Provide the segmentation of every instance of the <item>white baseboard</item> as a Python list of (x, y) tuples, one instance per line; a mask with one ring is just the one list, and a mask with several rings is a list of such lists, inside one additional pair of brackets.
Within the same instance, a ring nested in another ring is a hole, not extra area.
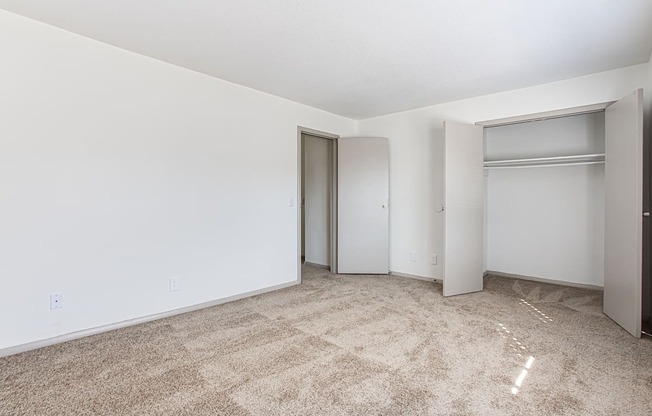
[(390, 271), (389, 275), (400, 277), (413, 279), (418, 280), (427, 281), (431, 282), (436, 281), (440, 282), (443, 280), (435, 278), (416, 275), (398, 272), (392, 271)]
[[(529, 276), (495, 271), (487, 270), (483, 275), (492, 275), (514, 279), (538, 282), (578, 288), (603, 291), (603, 287), (601, 286), (577, 283), (565, 281)], [(409, 274), (400, 272), (390, 271), (389, 274), (394, 276), (419, 280), (432, 282), (435, 281), (441, 283), (442, 279)]]
[(330, 266), (328, 265), (324, 265), (316, 263), (308, 262), (309, 261), (304, 261), (304, 263), (307, 267), (308, 266), (325, 269), (330, 270)]
[(118, 329), (148, 322), (181, 314), (198, 310), (234, 301), (253, 296), (289, 287), (299, 284), (299, 281), (293, 281), (256, 290), (215, 300), (155, 314), (87, 329), (61, 335), (54, 337), (0, 349), (0, 357), (4, 357), (40, 348), (69, 341)]
[(570, 287), (603, 291), (603, 287), (601, 286), (585, 284), (571, 282), (551, 279), (528, 276), (495, 271), (488, 270), (484, 272), (484, 275), (492, 275), (509, 278), (523, 280), (532, 281)]

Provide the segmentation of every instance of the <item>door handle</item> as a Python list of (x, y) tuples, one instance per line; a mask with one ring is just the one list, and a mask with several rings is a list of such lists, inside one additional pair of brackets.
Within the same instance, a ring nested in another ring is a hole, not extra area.
[(643, 212), (643, 216), (646, 217), (650, 217), (650, 212)]
[(383, 203), (382, 206), (382, 208), (388, 208), (388, 204), (387, 203)]

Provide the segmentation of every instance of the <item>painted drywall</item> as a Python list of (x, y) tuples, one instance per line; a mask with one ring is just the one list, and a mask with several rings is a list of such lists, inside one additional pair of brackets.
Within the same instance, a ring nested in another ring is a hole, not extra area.
[[(297, 125), (342, 135), (352, 135), (356, 122), (110, 46), (0, 10), (0, 186), (0, 280), (0, 349), (296, 281), (297, 275), (298, 180)], [(57, 291), (63, 293), (63, 309), (49, 310), (49, 294)], [(178, 276), (179, 291), (169, 293), (168, 282), (170, 276)]]
[[(433, 278), (442, 278), (442, 262), (440, 257), (437, 265), (430, 264), (429, 254), (442, 254), (442, 236), (441, 214), (437, 214), (442, 198), (442, 162), (443, 120), (469, 123), (617, 100), (647, 84), (649, 64), (638, 65), (543, 85), (473, 98), (359, 121), (357, 131), (359, 135), (380, 136), (388, 137), (390, 149), (390, 193), (392, 198), (390, 216), (390, 269), (395, 272)], [(410, 262), (410, 250), (419, 254), (417, 262)]]
[[(486, 238), (486, 269), (505, 273), (600, 286), (604, 284), (604, 165), (577, 165), (572, 166), (538, 167), (485, 170)], [(604, 153), (604, 112), (485, 129), (485, 160), (497, 160)]]
[(331, 166), (332, 142), (333, 141), (303, 134), (304, 163), (303, 167), (305, 182), (304, 194), (305, 230), (305, 261), (317, 265), (330, 266), (330, 220)]

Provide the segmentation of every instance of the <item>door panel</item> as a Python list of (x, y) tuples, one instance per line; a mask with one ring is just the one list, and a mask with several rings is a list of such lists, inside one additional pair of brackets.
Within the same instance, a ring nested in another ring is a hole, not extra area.
[(444, 297), (479, 291), (483, 290), (483, 220), (484, 216), (483, 157), (483, 128), (479, 126), (444, 122), (444, 264), (443, 291)]
[(339, 138), (338, 144), (338, 273), (387, 274), (389, 269), (389, 198), (389, 154), (387, 138)]
[(642, 184), (643, 102), (642, 89), (607, 107), (605, 111), (605, 264), (604, 291), (604, 312), (617, 323), (637, 338), (641, 336), (642, 238)]

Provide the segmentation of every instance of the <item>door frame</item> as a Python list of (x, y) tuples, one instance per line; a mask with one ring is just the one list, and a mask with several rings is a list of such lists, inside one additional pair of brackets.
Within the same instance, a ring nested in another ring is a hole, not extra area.
[[(648, 119), (644, 114), (643, 158), (643, 213), (642, 248), (642, 256), (643, 260), (642, 269), (642, 302), (641, 306), (642, 310), (642, 333), (648, 337), (652, 337), (652, 218), (644, 214), (652, 211), (652, 120)], [(652, 90), (647, 92), (652, 95)]]
[(339, 135), (334, 134), (302, 126), (297, 126), (297, 190), (298, 200), (296, 205), (297, 209), (297, 279), (300, 284), (302, 277), (301, 268), (302, 264), (301, 261), (302, 233), (301, 208), (302, 168), (302, 154), (303, 148), (302, 139), (302, 135), (306, 134), (315, 137), (331, 141), (331, 178), (330, 201), (330, 272), (337, 273), (337, 204), (337, 163), (338, 143)]
[(560, 109), (556, 110), (527, 114), (497, 119), (479, 121), (474, 124), (482, 126), (485, 128), (504, 126), (514, 124), (525, 123), (555, 118), (565, 117), (585, 114), (597, 112), (604, 112), (607, 107), (616, 102), (616, 100), (594, 104)]

